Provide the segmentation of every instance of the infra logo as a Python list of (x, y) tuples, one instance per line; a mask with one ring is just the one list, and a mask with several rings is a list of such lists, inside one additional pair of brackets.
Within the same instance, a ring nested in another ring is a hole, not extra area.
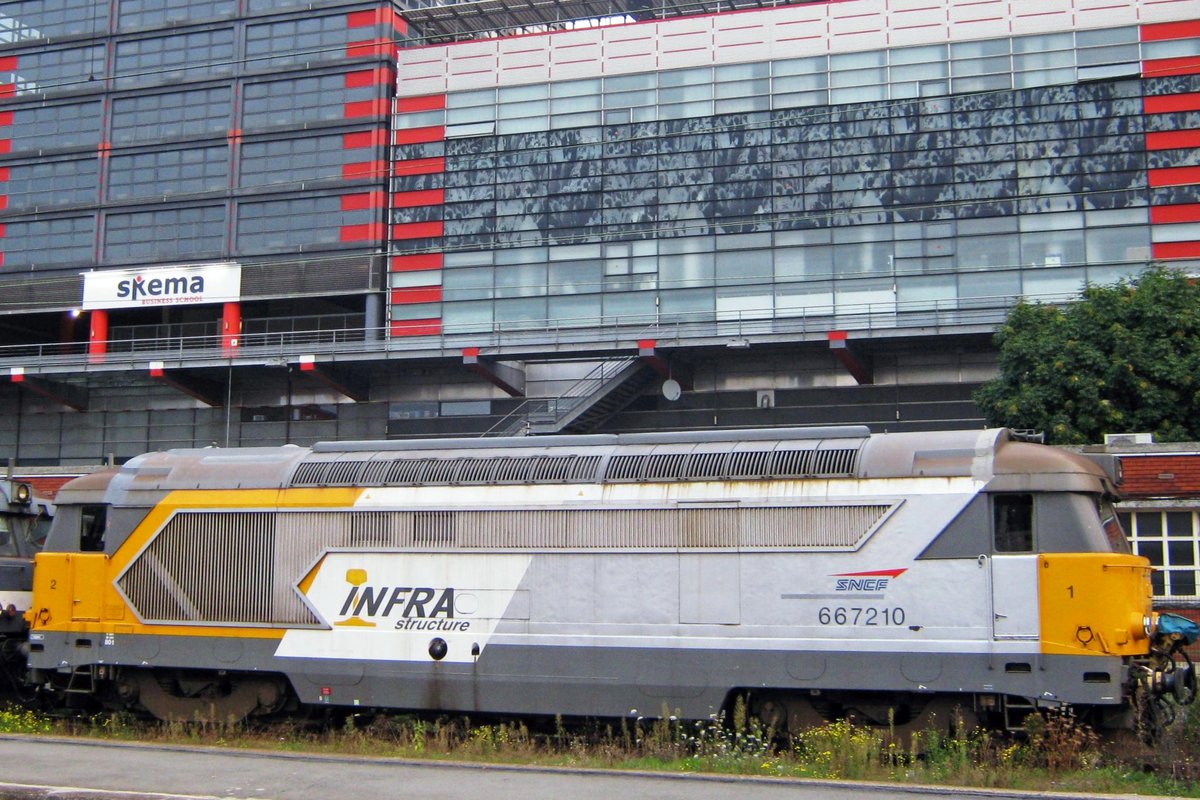
[(349, 594), (341, 611), (343, 616), (350, 612), (353, 607), (353, 616), (334, 622), (334, 626), (347, 627), (374, 628), (376, 623), (365, 620), (358, 616), (358, 611), (362, 609), (364, 604), (360, 601), (355, 608), (355, 602), (358, 598), (359, 588), (367, 582), (368, 575), (365, 569), (352, 568), (347, 569), (345, 579), (350, 586)]

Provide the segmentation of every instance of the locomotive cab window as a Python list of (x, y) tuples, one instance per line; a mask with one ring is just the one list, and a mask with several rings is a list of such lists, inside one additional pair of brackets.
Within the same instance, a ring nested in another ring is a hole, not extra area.
[(102, 552), (104, 548), (104, 536), (107, 523), (107, 507), (102, 505), (86, 505), (81, 508), (80, 523), (80, 550), (84, 552)]
[(1029, 494), (1002, 494), (993, 497), (993, 540), (995, 552), (1000, 553), (1031, 552), (1033, 548), (1033, 496)]

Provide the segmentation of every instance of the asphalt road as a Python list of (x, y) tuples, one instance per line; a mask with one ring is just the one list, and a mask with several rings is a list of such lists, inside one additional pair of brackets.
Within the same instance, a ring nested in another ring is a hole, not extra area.
[(388, 759), (282, 754), (2, 735), (0, 739), (0, 800), (30, 800), (53, 797), (57, 800), (155, 800), (168, 797), (211, 798), (269, 798), (273, 800), (369, 800), (373, 798), (415, 798), (421, 800), (533, 800), (539, 798), (581, 800), (863, 800), (867, 798), (926, 798), (936, 795), (964, 798), (1052, 797), (1063, 800), (1072, 796), (867, 784), (710, 777), (451, 764)]

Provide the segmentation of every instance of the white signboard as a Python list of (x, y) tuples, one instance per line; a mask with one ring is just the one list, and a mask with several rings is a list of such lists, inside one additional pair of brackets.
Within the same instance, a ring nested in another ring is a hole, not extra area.
[[(518, 587), (532, 559), (525, 554), (397, 553), (360, 551), (330, 551), (325, 554), (302, 594), (326, 630), (298, 629), (287, 630), (276, 652), (277, 656), (340, 659), (469, 663), (482, 653), (501, 619), (508, 617), (527, 618)], [(431, 654), (435, 638), (444, 649)]]
[(84, 273), (83, 310), (111, 309), (152, 306), (219, 303), (237, 301), (240, 297), (241, 265), (233, 263), (214, 263), (212, 264), (165, 266), (133, 270), (101, 270)]

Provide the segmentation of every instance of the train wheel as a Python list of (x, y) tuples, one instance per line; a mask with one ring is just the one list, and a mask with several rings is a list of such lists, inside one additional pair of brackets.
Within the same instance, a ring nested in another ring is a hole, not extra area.
[(162, 721), (235, 724), (250, 716), (270, 713), (283, 707), (287, 698), (287, 690), (283, 680), (273, 676), (206, 673), (178, 670), (138, 670), (124, 672), (117, 681), (117, 695), (126, 706), (138, 705)]

